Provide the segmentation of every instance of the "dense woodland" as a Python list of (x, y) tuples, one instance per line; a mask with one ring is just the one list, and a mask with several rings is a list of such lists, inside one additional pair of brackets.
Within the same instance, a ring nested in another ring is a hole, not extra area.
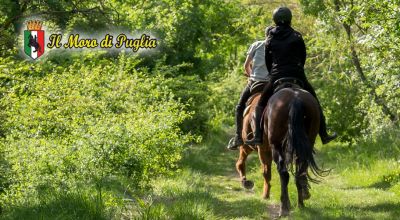
[[(149, 209), (147, 196), (157, 189), (157, 179), (169, 180), (173, 185), (176, 173), (183, 172), (189, 179), (194, 177), (184, 172), (188, 159), (195, 157), (196, 149), (214, 139), (224, 137), (219, 146), (207, 147), (208, 151), (224, 151), (224, 143), (233, 132), (234, 107), (245, 82), (243, 64), (248, 46), (254, 41), (263, 39), (265, 26), (272, 25), (272, 11), (276, 6), (285, 5), (293, 10), (293, 27), (303, 34), (307, 48), (306, 75), (315, 88), (327, 117), (329, 129), (339, 132), (339, 144), (349, 150), (347, 154), (330, 156), (359, 162), (358, 170), (380, 161), (391, 165), (389, 169), (382, 168), (376, 176), (382, 178), (387, 190), (397, 197), (397, 203), (387, 211), (400, 206), (400, 141), (399, 133), (400, 89), (400, 0), (293, 0), (283, 1), (261, 0), (165, 0), (158, 1), (118, 0), (52, 1), (3, 0), (0, 5), (0, 147), (0, 205), (2, 218), (10, 219), (34, 216), (40, 218), (85, 219), (114, 218), (185, 219), (185, 213), (172, 214), (166, 209)], [(97, 34), (115, 30), (122, 30), (132, 33), (153, 33), (159, 40), (157, 51), (149, 53), (119, 52), (103, 50), (50, 50), (36, 61), (26, 59), (21, 48), (24, 23), (28, 19), (44, 19), (48, 32)], [(221, 214), (215, 214), (196, 212), (191, 219), (226, 218)], [(324, 147), (321, 152), (337, 152)], [(169, 197), (171, 204), (175, 196), (172, 192)]]

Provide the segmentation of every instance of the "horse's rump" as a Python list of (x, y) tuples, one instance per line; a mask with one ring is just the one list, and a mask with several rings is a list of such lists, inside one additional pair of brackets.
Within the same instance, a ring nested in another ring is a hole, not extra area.
[(310, 167), (312, 172), (319, 177), (325, 172), (319, 168), (316, 163), (313, 157), (315, 140), (319, 130), (319, 106), (316, 100), (311, 94), (304, 90), (300, 89), (287, 88), (279, 91), (271, 97), (267, 108), (268, 128), (268, 138), (270, 143), (276, 146), (283, 146), (282, 152), (284, 153), (285, 165), (291, 165), (295, 159), (297, 160), (296, 173), (298, 173), (300, 167), (302, 167), (301, 163), (305, 163), (305, 165)]
[(302, 89), (296, 88), (283, 88), (277, 92), (271, 97), (269, 101), (266, 109), (264, 121), (264, 125), (265, 129), (270, 128), (274, 128), (268, 130), (268, 138), (273, 142), (278, 142), (283, 140), (287, 132), (288, 127), (288, 123), (289, 111), (292, 103), (295, 99), (299, 99), (303, 103), (304, 111), (304, 120), (306, 132), (310, 137), (314, 137), (310, 140), (313, 144), (318, 133), (319, 127), (319, 109), (318, 104), (316, 100), (311, 94), (306, 91)]
[(253, 113), (256, 107), (261, 95), (261, 93), (255, 93), (257, 94), (253, 94), (248, 100), (246, 104), (246, 108), (243, 114), (243, 127), (242, 136), (243, 140), (247, 140), (252, 138), (253, 137), (254, 125), (255, 122), (254, 121)]
[[(261, 93), (254, 93), (256, 94), (252, 94), (249, 99), (248, 99), (246, 103), (246, 107), (243, 113), (243, 117), (245, 117), (249, 112), (251, 108), (251, 107), (256, 105), (260, 97)], [(254, 98), (255, 100), (257, 97), (257, 102), (254, 102)]]
[[(250, 97), (243, 115), (243, 124), (242, 137), (244, 141), (252, 139), (254, 135), (255, 125), (256, 122), (254, 116), (254, 112), (262, 93), (258, 93), (254, 94)], [(265, 147), (269, 147), (268, 145), (267, 138), (264, 133), (263, 143), (264, 142), (262, 146)], [(259, 123), (263, 123), (263, 120), (259, 122)]]

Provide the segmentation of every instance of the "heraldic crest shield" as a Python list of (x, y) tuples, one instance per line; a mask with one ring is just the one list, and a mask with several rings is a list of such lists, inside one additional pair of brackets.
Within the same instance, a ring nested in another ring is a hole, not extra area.
[(45, 35), (44, 30), (41, 30), (42, 26), (42, 22), (37, 20), (33, 20), (31, 21), (27, 21), (27, 30), (24, 31), (24, 48), (25, 54), (32, 58), (32, 59), (36, 59), (43, 55), (45, 49), (44, 38), (45, 40)]

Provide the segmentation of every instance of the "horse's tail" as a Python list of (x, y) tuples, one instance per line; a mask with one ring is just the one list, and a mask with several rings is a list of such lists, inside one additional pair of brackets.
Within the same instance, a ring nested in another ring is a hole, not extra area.
[[(311, 168), (311, 170), (315, 176), (319, 177), (326, 176), (323, 175), (326, 171), (319, 168), (314, 158), (314, 150), (312, 145), (306, 133), (304, 119), (304, 105), (301, 99), (296, 96), (290, 104), (289, 109), (288, 130), (286, 138), (287, 143), (286, 150), (286, 163), (291, 165), (295, 154), (297, 162), (296, 171), (302, 166), (306, 165)], [(307, 174), (310, 180), (314, 182), (318, 182), (318, 180), (310, 177), (307, 172)]]

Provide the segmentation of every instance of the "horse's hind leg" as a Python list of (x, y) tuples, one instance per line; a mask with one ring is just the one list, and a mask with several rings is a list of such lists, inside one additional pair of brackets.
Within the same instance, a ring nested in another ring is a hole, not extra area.
[(307, 171), (308, 165), (305, 163), (301, 163), (297, 158), (296, 163), (297, 168), (295, 177), (296, 179), (296, 185), (298, 193), (298, 205), (300, 208), (304, 207), (304, 203), (303, 201), (310, 198), (311, 196), (309, 192), (309, 186), (307, 176)]
[(281, 204), (279, 216), (288, 216), (289, 214), (290, 206), (290, 202), (288, 193), (288, 189), (289, 175), (283, 156), (282, 152), (275, 151), (278, 150), (282, 150), (281, 146), (277, 147), (279, 148), (273, 147), (274, 150), (273, 155), (274, 160), (277, 165), (277, 168), (280, 176), (281, 188), (281, 197), (280, 195)]
[(253, 182), (246, 179), (246, 165), (245, 163), (248, 156), (251, 152), (252, 150), (247, 147), (244, 146), (240, 148), (239, 157), (236, 163), (236, 168), (239, 174), (241, 182), (243, 187), (247, 189), (251, 189), (252, 188), (254, 184)]
[(272, 157), (272, 153), (270, 149), (266, 149), (266, 147), (259, 147), (258, 149), (259, 157), (261, 164), (264, 180), (263, 198), (267, 200), (270, 196), (270, 192), (271, 184), (270, 186), (271, 176), (271, 169)]

